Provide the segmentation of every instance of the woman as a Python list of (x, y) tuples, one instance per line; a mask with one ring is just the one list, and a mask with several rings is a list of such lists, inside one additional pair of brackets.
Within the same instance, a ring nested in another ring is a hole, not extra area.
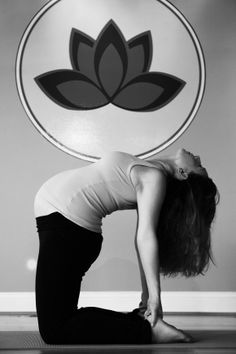
[[(195, 156), (181, 148), (175, 156), (153, 160), (148, 162), (123, 152), (110, 152), (95, 163), (85, 167), (62, 172), (48, 180), (39, 190), (35, 199), (35, 211), (40, 243), (36, 277), (36, 304), (40, 334), (47, 344), (141, 344), (167, 342), (187, 342), (192, 340), (190, 336), (163, 321), (161, 301), (160, 274), (167, 275), (181, 274), (191, 276), (203, 273), (211, 258), (210, 241), (210, 227), (214, 217), (218, 194), (216, 187), (201, 164), (200, 158)], [(139, 265), (142, 285), (142, 301), (139, 308), (129, 313), (122, 313), (94, 307), (77, 308), (82, 278), (99, 254), (103, 238), (101, 233), (102, 218), (116, 210), (137, 209), (138, 216), (135, 243)]]

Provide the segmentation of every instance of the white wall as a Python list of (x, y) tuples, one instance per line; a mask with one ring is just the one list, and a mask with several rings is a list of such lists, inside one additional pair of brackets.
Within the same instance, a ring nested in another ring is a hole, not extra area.
[[(213, 252), (218, 267), (211, 267), (206, 275), (190, 279), (179, 278), (171, 279), (162, 279), (162, 289), (172, 291), (236, 291), (235, 254), (236, 244), (234, 214), (236, 200), (235, 173), (235, 144), (236, 136), (235, 110), (236, 48), (235, 44), (236, 28), (236, 2), (232, 0), (172, 0), (171, 2), (179, 8), (194, 27), (201, 41), (205, 55), (207, 68), (207, 81), (205, 97), (196, 118), (187, 131), (169, 148), (163, 154), (174, 152), (178, 147), (185, 147), (201, 155), (203, 163), (207, 166), (209, 173), (217, 184), (221, 194), (221, 200), (212, 234)], [(34, 291), (35, 272), (26, 268), (27, 259), (37, 258), (38, 242), (33, 213), (33, 199), (38, 188), (48, 177), (62, 170), (87, 165), (86, 161), (81, 161), (62, 152), (45, 140), (35, 129), (27, 117), (18, 98), (15, 85), (14, 70), (15, 58), (18, 44), (23, 31), (34, 14), (47, 1), (37, 0), (14, 0), (8, 1), (0, 0), (0, 110), (1, 118), (0, 141), (1, 146), (0, 203), (0, 292)], [(104, 242), (101, 256), (92, 267), (84, 281), (83, 290), (106, 291), (140, 290), (140, 286), (133, 242), (135, 226), (135, 211), (124, 211), (115, 213), (104, 220)]]

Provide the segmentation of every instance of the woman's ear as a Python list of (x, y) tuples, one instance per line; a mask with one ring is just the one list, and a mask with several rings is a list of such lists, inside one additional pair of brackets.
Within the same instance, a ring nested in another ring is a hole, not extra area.
[(187, 170), (182, 168), (178, 168), (177, 172), (179, 177), (179, 179), (187, 179), (188, 178), (188, 174)]

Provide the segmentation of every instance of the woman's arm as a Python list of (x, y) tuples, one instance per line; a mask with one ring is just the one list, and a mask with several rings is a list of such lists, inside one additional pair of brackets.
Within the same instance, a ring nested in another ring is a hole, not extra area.
[(138, 222), (136, 242), (139, 255), (146, 281), (149, 295), (148, 300), (146, 315), (152, 324), (155, 325), (158, 313), (161, 309), (160, 286), (159, 259), (159, 254), (158, 241), (156, 233), (159, 215), (165, 194), (165, 177), (162, 173), (155, 169), (146, 169), (146, 171), (140, 176), (139, 181), (136, 185), (138, 218)]
[[(144, 271), (142, 265), (141, 261), (137, 244), (137, 230), (136, 228), (135, 241), (135, 248), (137, 256), (138, 262), (142, 288), (141, 301), (139, 305), (139, 308), (142, 309), (143, 314), (144, 314), (147, 308), (147, 303), (149, 294), (148, 293), (148, 289)], [(138, 218), (137, 220), (137, 229), (138, 227)]]
[[(138, 248), (137, 245), (137, 231), (136, 229), (135, 240), (135, 246), (138, 262), (142, 288), (141, 301), (139, 304), (139, 308), (136, 309), (136, 313), (137, 312), (143, 317), (145, 317), (145, 314), (147, 310), (147, 305), (149, 296), (147, 284), (145, 275), (141, 261)], [(160, 318), (163, 318), (163, 312), (161, 304), (160, 303), (160, 308), (158, 314)], [(137, 221), (137, 227), (138, 225), (138, 219)]]

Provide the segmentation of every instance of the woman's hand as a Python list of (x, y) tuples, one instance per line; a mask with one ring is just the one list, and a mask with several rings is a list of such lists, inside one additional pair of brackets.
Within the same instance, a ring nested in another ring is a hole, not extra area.
[(155, 326), (156, 322), (157, 322), (158, 318), (163, 318), (163, 313), (162, 308), (161, 301), (157, 299), (153, 300), (154, 299), (148, 299), (147, 305), (147, 309), (144, 314), (144, 318), (148, 320), (150, 322), (151, 326)]
[(139, 304), (139, 310), (138, 314), (142, 317), (144, 318), (145, 313), (147, 309), (147, 301), (144, 302), (143, 299)]

